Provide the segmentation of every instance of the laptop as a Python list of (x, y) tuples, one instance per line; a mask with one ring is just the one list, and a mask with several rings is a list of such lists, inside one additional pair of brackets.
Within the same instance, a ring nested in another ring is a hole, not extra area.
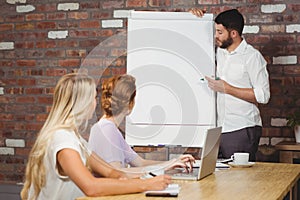
[(201, 156), (201, 160), (199, 162), (199, 167), (195, 168), (194, 167), (192, 172), (186, 172), (185, 169), (179, 168), (174, 169), (166, 171), (165, 174), (171, 175), (172, 179), (179, 180), (199, 180), (211, 174), (215, 171), (219, 148), (220, 142), (221, 132), (222, 128), (221, 127), (217, 127), (217, 128), (208, 129), (205, 133), (204, 140), (204, 144), (202, 148)]

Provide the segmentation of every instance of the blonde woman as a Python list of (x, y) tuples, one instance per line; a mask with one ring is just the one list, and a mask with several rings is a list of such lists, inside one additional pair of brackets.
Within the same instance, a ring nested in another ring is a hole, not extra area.
[[(131, 147), (127, 144), (118, 128), (119, 124), (123, 121), (126, 116), (130, 114), (134, 106), (135, 102), (136, 87), (135, 82), (135, 78), (130, 75), (118, 75), (111, 78), (104, 82), (102, 86), (101, 106), (103, 110), (104, 114), (101, 118), (91, 129), (89, 141), (89, 147), (103, 159), (115, 167), (124, 171), (141, 173), (150, 169), (169, 169), (175, 167), (183, 167), (188, 170), (192, 169), (192, 163), (196, 160), (190, 155), (181, 155), (178, 159), (174, 159), (169, 161), (162, 161), (148, 160), (144, 159), (131, 149)], [(126, 168), (128, 164), (131, 168)], [(151, 165), (155, 165), (157, 166), (147, 167)]]
[[(78, 197), (86, 195), (89, 196), (98, 196), (141, 192), (147, 190), (160, 190), (165, 188), (170, 182), (170, 177), (166, 176), (161, 176), (146, 180), (138, 179), (127, 179), (127, 175), (114, 169), (109, 165), (93, 153), (88, 150), (86, 141), (81, 137), (80, 132), (86, 128), (88, 119), (90, 119), (95, 109), (96, 103), (96, 88), (94, 80), (87, 75), (74, 73), (63, 76), (59, 81), (54, 92), (53, 103), (48, 118), (39, 133), (35, 143), (30, 153), (26, 170), (25, 183), (21, 193), (21, 199), (39, 199), (43, 200), (48, 199), (54, 200), (55, 199), (73, 200)], [(91, 171), (100, 175), (108, 178), (96, 178), (92, 175)]]

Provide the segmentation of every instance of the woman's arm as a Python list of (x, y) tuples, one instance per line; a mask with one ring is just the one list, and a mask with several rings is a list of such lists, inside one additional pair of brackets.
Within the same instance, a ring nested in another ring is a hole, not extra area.
[[(84, 165), (82, 161), (78, 152), (72, 149), (63, 149), (57, 153), (57, 164), (61, 174), (67, 176), (88, 196), (99, 196), (119, 194), (133, 193), (142, 192), (148, 190), (160, 190), (165, 189), (167, 185), (171, 183), (171, 177), (164, 175), (149, 179), (141, 180), (143, 179), (127, 179), (123, 178), (119, 179), (105, 178), (95, 178), (90, 172)], [(104, 163), (97, 163), (100, 165), (104, 164), (103, 166), (97, 167), (100, 173), (112, 176), (121, 177), (119, 173), (108, 165)]]

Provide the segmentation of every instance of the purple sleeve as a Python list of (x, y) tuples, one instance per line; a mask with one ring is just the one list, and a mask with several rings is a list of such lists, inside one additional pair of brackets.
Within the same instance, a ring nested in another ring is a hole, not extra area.
[(137, 155), (126, 142), (123, 137), (121, 133), (113, 123), (101, 123), (97, 122), (91, 129), (89, 141), (89, 148), (93, 151), (108, 163), (113, 162), (121, 162), (123, 167), (125, 167), (125, 164), (129, 163), (136, 158)]

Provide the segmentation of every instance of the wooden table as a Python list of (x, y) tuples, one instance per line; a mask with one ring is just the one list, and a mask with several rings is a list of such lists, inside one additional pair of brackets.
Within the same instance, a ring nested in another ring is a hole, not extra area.
[(293, 159), (296, 158), (300, 158), (300, 143), (293, 142), (289, 141), (284, 141), (282, 142), (281, 142), (276, 145), (275, 146), (276, 149), (279, 150), (279, 161), (285, 163), (293, 163)]
[[(178, 183), (181, 187), (181, 188), (178, 198), (166, 198), (169, 199), (191, 200), (193, 199), (198, 200), (232, 200), (236, 199), (241, 200), (245, 199), (258, 200), (282, 200), (287, 195), (290, 190), (292, 199), (297, 200), (297, 182), (300, 177), (300, 165), (295, 164), (277, 163), (256, 163), (255, 165), (249, 168), (233, 168), (220, 170), (209, 176), (199, 181), (174, 181), (174, 183)], [(149, 200), (153, 199), (158, 200), (167, 199), (162, 197), (146, 197), (143, 193), (123, 195), (100, 197), (81, 197), (76, 200), (144, 200), (142, 199)]]

